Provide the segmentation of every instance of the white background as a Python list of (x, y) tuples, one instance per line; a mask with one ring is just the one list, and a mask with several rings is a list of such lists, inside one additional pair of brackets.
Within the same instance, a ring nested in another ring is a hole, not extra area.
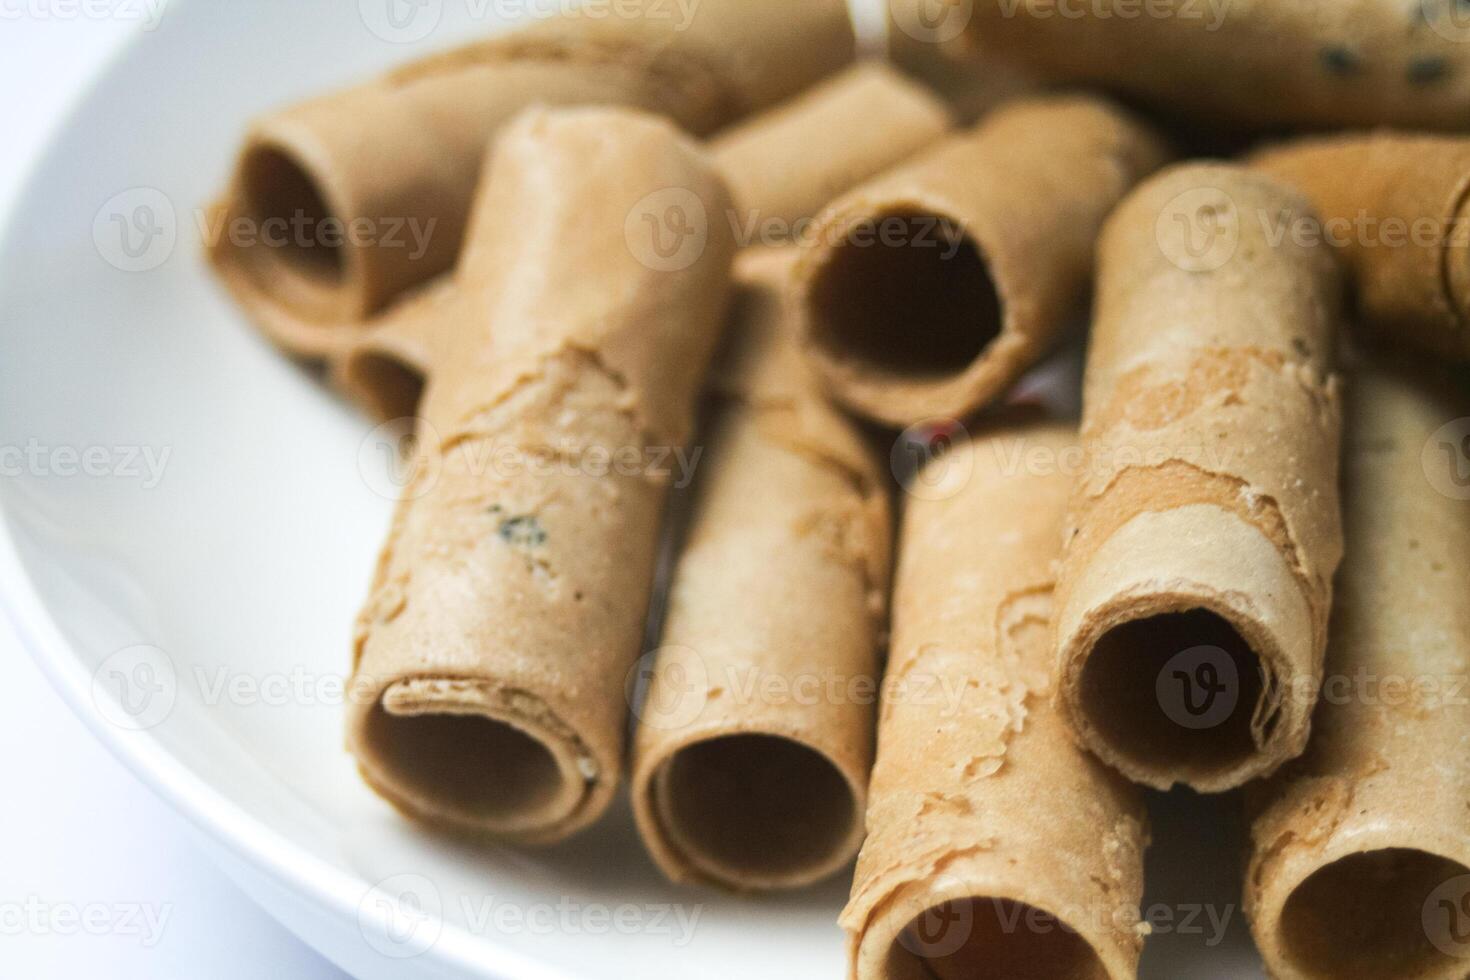
[[(176, 978), (339, 978), (343, 975), (255, 906), (197, 848), (191, 827), (122, 767), (69, 711), (22, 649), (5, 623), (0, 621), (0, 906), (0, 977), (36, 980), (84, 978), (172, 980)], [(137, 22), (36, 16), (34, 0), (0, 0), (0, 211), (3, 216), (43, 145), (96, 70), (138, 27)], [(66, 918), (88, 908), (118, 925), (110, 934), (89, 935)], [(160, 940), (147, 946), (146, 929), (132, 930), (130, 916), (145, 905), (163, 920)]]

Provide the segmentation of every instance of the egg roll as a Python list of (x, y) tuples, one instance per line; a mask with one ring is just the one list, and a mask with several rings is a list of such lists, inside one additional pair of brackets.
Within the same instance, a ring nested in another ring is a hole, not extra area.
[[(1076, 433), (1066, 426), (1038, 424), (996, 430), (932, 463), (966, 475), (947, 492), (912, 499), (904, 519), (893, 608), (894, 632), (863, 846), (849, 903), (840, 920), (848, 936), (852, 980), (926, 980), (984, 976), (1021, 980), (1135, 978), (1143, 941), (1139, 926), (1147, 820), (1139, 791), (1075, 744), (1051, 697), (1056, 672), (1049, 635), (1053, 591), (1071, 475), (1064, 461), (1074, 452)], [(1016, 467), (1017, 453), (1049, 465)]]
[(1304, 749), (1322, 663), (1333, 578), (1343, 552), (1338, 487), (1341, 411), (1333, 348), (1340, 315), (1340, 276), (1327, 246), (1271, 233), (1271, 220), (1314, 219), (1299, 193), (1267, 176), (1232, 165), (1196, 164), (1173, 168), (1142, 185), (1109, 219), (1100, 243), (1096, 310), (1084, 383), (1083, 462), (1069, 517), (1057, 622), (1061, 705), (1083, 744), (1131, 778), (1161, 790), (1181, 782), (1203, 792), (1223, 791), (1269, 773)]
[(674, 881), (700, 881), (739, 891), (806, 886), (847, 866), (860, 845), (878, 690), (878, 647), (885, 614), (891, 531), (884, 476), (859, 433), (825, 401), (798, 354), (783, 289), (795, 249), (747, 249), (737, 262), (737, 296), (727, 343), (717, 367), (696, 499), (670, 583), (666, 614), (635, 741), (631, 794), (640, 834), (661, 870)]
[[(659, 460), (687, 440), (701, 380), (724, 320), (734, 241), (722, 222), (697, 219), (729, 208), (729, 193), (705, 151), (661, 119), (620, 109), (531, 110), (508, 127), (495, 145), (456, 278), (452, 348), (428, 384), (416, 439), (417, 458), (356, 630), (348, 743), (368, 784), (407, 814), (424, 822), (531, 844), (558, 841), (589, 825), (605, 810), (621, 780), (627, 708), (622, 683), (642, 644), (668, 476)], [(661, 251), (673, 227), (693, 228), (678, 252)]]
[(833, 396), (849, 410), (869, 420), (901, 428), (931, 418), (962, 419), (993, 401), (1048, 352), (1081, 311), (1091, 277), (1096, 236), (1105, 216), (1134, 183), (1164, 163), (1166, 151), (1149, 128), (1106, 102), (1081, 95), (1018, 101), (994, 112), (981, 125), (838, 199), (821, 213), (795, 276), (804, 350)]

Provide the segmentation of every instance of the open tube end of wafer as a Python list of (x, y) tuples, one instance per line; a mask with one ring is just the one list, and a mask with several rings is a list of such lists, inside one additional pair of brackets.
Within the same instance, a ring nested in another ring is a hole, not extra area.
[(848, 865), (862, 844), (864, 793), (832, 759), (814, 748), (792, 738), (762, 733), (740, 733), (693, 739), (634, 774), (634, 809), (656, 863), (673, 880), (698, 879), (737, 891), (799, 888), (820, 881)]
[[(1096, 550), (1072, 588), (1059, 623), (1062, 705), (1081, 744), (1134, 781), (1165, 791), (1180, 782), (1202, 792), (1223, 792), (1270, 773), (1304, 748), (1321, 665), (1310, 654), (1315, 642), (1310, 610), (1281, 552), (1255, 527), (1233, 513), (1207, 504), (1145, 513), (1124, 525)], [(1180, 549), (1179, 543), (1201, 542), (1197, 549)]]
[(523, 692), (506, 692), (475, 682), (415, 678), (391, 684), (371, 708), (358, 733), (354, 747), (365, 779), (409, 815), (451, 828), (534, 843), (558, 841), (597, 816), (610, 796), (609, 780), (599, 779), (599, 764), (542, 702)]
[(1285, 867), (1270, 877), (1252, 913), (1257, 937), (1274, 976), (1296, 980), (1458, 980), (1470, 969), (1470, 866), (1465, 841), (1432, 841), (1399, 829), (1344, 839), (1335, 854)]
[(859, 941), (854, 964), (855, 980), (952, 980), (980, 976), (1004, 977), (1008, 980), (1119, 980), (1136, 975), (1131, 963), (1108, 964), (1099, 949), (1105, 948), (1085, 933), (1087, 913), (1073, 921), (1049, 908), (1045, 898), (997, 883), (941, 879), (931, 883), (911, 886), (898, 894), (869, 923)]
[(862, 211), (840, 217), (822, 228), (823, 242), (802, 260), (798, 276), (806, 346), (819, 372), (836, 398), (852, 410), (872, 420), (899, 427), (932, 417), (963, 418), (1001, 394), (1014, 378), (1025, 346), (1009, 333), (1005, 294), (979, 241), (943, 209), (914, 204), (871, 214)]

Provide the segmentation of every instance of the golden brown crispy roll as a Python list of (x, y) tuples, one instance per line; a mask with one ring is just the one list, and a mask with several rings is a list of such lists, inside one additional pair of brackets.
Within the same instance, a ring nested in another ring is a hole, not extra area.
[[(1135, 977), (1142, 944), (1138, 905), (1142, 897), (1146, 818), (1139, 792), (1075, 745), (1050, 696), (1055, 682), (1049, 619), (1062, 524), (1075, 461), (1075, 434), (1068, 428), (1043, 425), (1002, 430), (935, 462), (963, 476), (946, 491), (911, 500), (905, 517), (893, 610), (894, 631), (864, 843), (849, 904), (844, 914), (853, 980), (922, 980), (979, 976), (1118, 980)], [(1016, 465), (1040, 453), (1046, 465)]]
[(541, 21), (517, 32), (423, 59), (366, 84), (267, 115), (252, 126), (221, 210), (221, 228), (242, 219), (253, 235), (220, 234), (211, 255), (224, 281), (262, 330), (292, 354), (328, 357), (401, 294), (449, 269), (457, 259), (487, 140), (527, 105), (620, 104), (663, 113), (694, 134), (707, 134), (747, 114), (777, 103), (850, 62), (855, 50), (850, 20), (844, 0), (702, 0), (685, 21), (670, 4), (641, 3), (636, 16), (584, 17), (573, 14)]
[(1020, 101), (995, 112), (978, 128), (843, 196), (821, 213), (795, 278), (806, 351), (833, 395), (850, 410), (875, 421), (901, 427), (932, 417), (963, 418), (1000, 396), (1020, 375), (1046, 354), (1079, 310), (1089, 285), (1097, 233), (1105, 216), (1137, 180), (1164, 163), (1165, 151), (1150, 131), (1109, 104), (1083, 96)]
[[(418, 441), (421, 459), (400, 507), (357, 632), (355, 698), (347, 737), (367, 782), (411, 817), (528, 842), (556, 841), (589, 824), (605, 809), (620, 778), (627, 707), (622, 681), (638, 654), (651, 585), (667, 473), (657, 465), (662, 449), (684, 445), (701, 377), (722, 323), (734, 241), (722, 223), (696, 217), (721, 213), (731, 202), (711, 160), (664, 121), (613, 108), (530, 112), (504, 132), (476, 207), (458, 277), (451, 347), (427, 390)], [(667, 231), (676, 225), (696, 229), (673, 250)]]
[(964, 36), (966, 6), (962, 3), (947, 3), (942, 0), (888, 0), (888, 53), (895, 64), (905, 72), (926, 83), (945, 98), (960, 121), (971, 124), (1005, 101), (1037, 92), (1038, 87), (1029, 74), (993, 52), (978, 53)]
[(1195, 118), (1260, 127), (1363, 127), (1381, 124), (1440, 130), (1462, 129), (1470, 112), (1470, 22), (1461, 0), (1151, 0), (1147, 4), (1118, 0), (965, 0), (954, 19), (973, 48), (1011, 58), (1047, 81), (1099, 86)]
[(1350, 272), (1359, 320), (1388, 344), (1460, 359), (1470, 359), (1470, 140), (1432, 136), (1381, 133), (1308, 140), (1274, 147), (1254, 157), (1253, 165), (1300, 188), (1324, 219), (1319, 233), (1334, 246)]
[(1334, 616), (1325, 683), (1310, 749), (1257, 794), (1246, 899), (1255, 937), (1272, 975), (1285, 980), (1328, 977), (1382, 980), (1455, 980), (1470, 968), (1470, 774), (1464, 763), (1470, 736), (1470, 605), (1465, 598), (1470, 576), (1470, 494), (1446, 494), (1432, 477), (1443, 473), (1465, 479), (1469, 402), (1446, 391), (1423, 370), (1412, 373), (1398, 366), (1358, 372), (1348, 392), (1345, 512), (1347, 549)]
[(1097, 305), (1085, 381), (1083, 442), (1088, 453), (1069, 518), (1057, 624), (1063, 706), (1083, 743), (1135, 780), (1162, 789), (1180, 781), (1202, 791), (1221, 791), (1273, 770), (1306, 747), (1312, 698), (1288, 696), (1320, 678), (1333, 578), (1342, 550), (1337, 486), (1340, 412), (1332, 349), (1339, 316), (1339, 278), (1327, 247), (1272, 234), (1272, 222), (1312, 218), (1308, 204), (1288, 187), (1255, 172), (1223, 165), (1191, 165), (1173, 169), (1141, 186), (1111, 217), (1100, 244)]
[(736, 889), (792, 888), (811, 883), (846, 866), (860, 846), (878, 683), (877, 649), (886, 605), (891, 530), (883, 477), (860, 435), (823, 398), (797, 353), (783, 293), (795, 249), (747, 250), (737, 264), (738, 293), (727, 348), (715, 375), (717, 404), (704, 445), (701, 480), (682, 550), (673, 572), (663, 633), (635, 742), (632, 789), (639, 830), (660, 868), (673, 880), (703, 880)]

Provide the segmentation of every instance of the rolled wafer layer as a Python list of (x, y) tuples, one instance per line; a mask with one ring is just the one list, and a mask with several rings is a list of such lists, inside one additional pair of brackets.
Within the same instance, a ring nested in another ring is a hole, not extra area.
[(1313, 687), (1320, 674), (1333, 577), (1342, 550), (1337, 488), (1340, 415), (1332, 352), (1339, 310), (1339, 277), (1325, 245), (1273, 233), (1274, 221), (1313, 220), (1307, 204), (1293, 190), (1265, 176), (1230, 166), (1194, 165), (1172, 169), (1141, 186), (1112, 216), (1101, 240), (1096, 313), (1085, 380), (1083, 440), (1087, 455), (1070, 514), (1057, 620), (1062, 705), (1082, 742), (1133, 779), (1161, 789), (1180, 781), (1202, 791), (1221, 791), (1273, 770), (1305, 748), (1312, 698), (1286, 695)]
[(746, 251), (737, 265), (738, 295), (727, 348), (716, 373), (718, 403), (706, 442), (697, 501), (671, 582), (663, 635), (635, 742), (632, 795), (640, 833), (660, 868), (673, 880), (701, 880), (736, 889), (790, 888), (808, 884), (845, 867), (860, 846), (878, 681), (877, 647), (885, 608), (890, 544), (888, 504), (880, 472), (860, 436), (824, 400), (797, 353), (783, 293), (795, 249)]
[(1135, 182), (1162, 164), (1166, 151), (1147, 129), (1107, 103), (1081, 96), (1020, 101), (995, 112), (979, 128), (954, 138), (913, 162), (844, 195), (821, 214), (795, 278), (805, 351), (832, 394), (849, 409), (875, 421), (901, 427), (932, 417), (961, 418), (995, 399), (1028, 368), (1043, 357), (1076, 314), (1089, 286), (1096, 235), (1105, 216)]
[[(936, 141), (950, 125), (944, 107), (920, 88), (878, 64), (869, 63), (839, 75), (807, 95), (757, 115), (714, 142), (712, 151), (736, 198), (736, 209), (710, 218), (727, 223), (744, 243), (785, 239), (808, 230), (807, 223), (830, 199)], [(434, 356), (433, 326), (445, 318), (421, 315), (448, 298), (435, 287), (401, 301), (350, 340), (334, 362), (333, 377), (350, 397), (380, 419), (410, 416)]]
[(556, 841), (587, 825), (605, 809), (620, 778), (626, 714), (623, 681), (638, 652), (651, 585), (665, 478), (648, 461), (685, 440), (700, 379), (721, 324), (734, 240), (716, 221), (682, 253), (666, 255), (650, 248), (643, 215), (662, 220), (669, 206), (720, 213), (730, 202), (711, 160), (662, 121), (620, 110), (577, 109), (530, 112), (504, 132), (476, 207), (456, 284), (463, 294), (449, 310), (456, 324), (426, 396), (418, 439), (420, 460), (394, 524), (356, 634), (356, 689), (367, 693), (350, 712), (348, 742), (368, 783), (414, 818), (530, 842)]
[(1295, 185), (1310, 199), (1324, 221), (1323, 236), (1334, 246), (1350, 272), (1359, 319), (1387, 343), (1460, 359), (1470, 358), (1470, 186), (1470, 140), (1431, 136), (1380, 133), (1309, 140), (1274, 147), (1254, 157), (1253, 166)]
[(1145, 5), (1064, 0), (976, 0), (962, 30), (973, 46), (1011, 58), (1049, 81), (1100, 86), (1189, 116), (1261, 127), (1364, 127), (1383, 124), (1425, 129), (1462, 129), (1470, 110), (1470, 28), (1459, 0), (1415, 0), (1405, 3), (1364, 0), (1165, 0)]
[(934, 95), (882, 63), (868, 62), (844, 72), (780, 107), (752, 118), (721, 135), (711, 146), (740, 207), (739, 222), (757, 229), (786, 228), (790, 234), (839, 194), (876, 175), (940, 139), (950, 126), (948, 111)]
[[(1138, 928), (1147, 829), (1141, 797), (1128, 783), (1075, 745), (1051, 698), (1055, 677), (1049, 631), (1055, 571), (1072, 471), (1063, 462), (1076, 454), (1074, 432), (1052, 424), (1003, 430), (936, 461), (948, 474), (925, 485), (951, 489), (911, 501), (904, 519), (893, 609), (894, 631), (864, 843), (849, 905), (843, 913), (853, 980), (926, 980), (933, 977), (1122, 978), (1135, 976), (1143, 940)], [(1040, 453), (1047, 466), (1016, 465)]]
[(851, 61), (855, 42), (843, 0), (812, 0), (795, 5), (779, 0), (706, 0), (682, 19), (675, 5), (649, 2), (614, 17), (564, 16), (536, 23), (518, 32), (421, 60), (375, 81), (264, 116), (251, 128), (219, 216), (224, 230), (241, 221), (251, 236), (220, 233), (212, 246), (213, 261), (226, 284), (260, 327), (288, 351), (307, 357), (328, 357), (401, 293), (451, 268), (459, 252), (486, 142), (517, 113), (531, 105), (619, 104), (664, 113), (695, 135), (707, 134), (751, 112), (775, 104)]
[(1448, 436), (1444, 428), (1465, 417), (1470, 403), (1450, 396), (1427, 375), (1395, 367), (1357, 373), (1348, 392), (1345, 515), (1347, 550), (1334, 614), (1323, 697), (1310, 750), (1254, 796), (1253, 850), (1244, 894), (1255, 937), (1273, 976), (1286, 980), (1326, 977), (1419, 980), (1462, 978), (1470, 967), (1470, 937), (1465, 916), (1470, 900), (1470, 773), (1466, 763), (1470, 713), (1465, 696), (1470, 670), (1470, 608), (1465, 599), (1470, 578), (1470, 513), (1463, 495), (1448, 495), (1429, 476), (1465, 476), (1464, 425)]

